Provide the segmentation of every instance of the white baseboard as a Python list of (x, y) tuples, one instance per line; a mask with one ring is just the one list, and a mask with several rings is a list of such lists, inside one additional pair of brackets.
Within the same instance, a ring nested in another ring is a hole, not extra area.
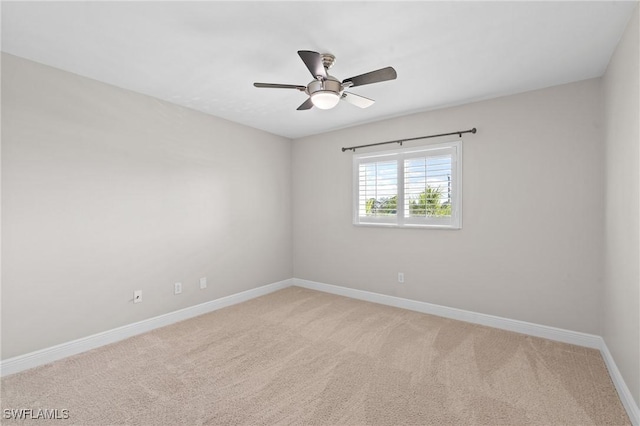
[(294, 278), (292, 285), (319, 291), (410, 310), (487, 326), (576, 345), (600, 350), (613, 382), (630, 419), (634, 426), (640, 426), (640, 413), (637, 405), (614, 361), (603, 339), (599, 336), (521, 321), (484, 314), (423, 302), (376, 293), (306, 280)]
[(640, 426), (640, 408), (634, 399), (623, 378), (604, 340), (602, 339), (600, 350), (612, 380), (617, 390), (622, 403), (626, 410), (631, 422), (635, 426)]
[(283, 281), (277, 282), (179, 310), (96, 334), (19, 356), (0, 361), (0, 373), (2, 377), (42, 365), (112, 343), (162, 327), (252, 299), (293, 285), (291, 278)]
[(306, 288), (344, 296), (352, 298), (391, 306), (463, 321), (548, 339), (596, 349), (600, 349), (602, 340), (599, 336), (552, 327), (475, 312), (407, 299), (366, 291), (293, 278), (293, 285)]

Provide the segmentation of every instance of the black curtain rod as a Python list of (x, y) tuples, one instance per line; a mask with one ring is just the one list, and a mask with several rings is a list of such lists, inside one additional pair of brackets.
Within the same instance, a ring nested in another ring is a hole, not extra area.
[(359, 148), (375, 146), (396, 143), (402, 145), (404, 142), (422, 139), (440, 137), (454, 135), (458, 135), (462, 138), (462, 134), (469, 133), (475, 134), (477, 131), (475, 127), (473, 129), (433, 135), (424, 136), (398, 140), (383, 142), (362, 145), (349, 147), (343, 147), (342, 152), (349, 150), (354, 151)]

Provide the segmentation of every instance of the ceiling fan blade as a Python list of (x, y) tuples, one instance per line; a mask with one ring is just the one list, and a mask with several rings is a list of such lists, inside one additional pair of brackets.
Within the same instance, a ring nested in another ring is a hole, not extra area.
[(381, 69), (349, 78), (345, 79), (342, 83), (351, 83), (350, 87), (360, 86), (364, 85), (396, 79), (397, 78), (397, 74), (394, 68), (390, 67), (385, 68)]
[(319, 76), (323, 78), (327, 78), (326, 71), (324, 67), (321, 55), (319, 53), (311, 51), (306, 51), (302, 50), (297, 52), (307, 67), (314, 78), (316, 78)]
[(298, 107), (297, 110), (307, 110), (312, 108), (313, 107), (313, 103), (310, 97), (305, 102)]
[(345, 101), (361, 108), (366, 108), (374, 104), (376, 102), (371, 99), (345, 91), (341, 98)]
[(305, 91), (306, 90), (306, 86), (293, 85), (283, 84), (260, 83), (259, 83), (255, 82), (253, 86), (260, 88), (275, 88), (292, 89), (296, 89), (301, 91)]

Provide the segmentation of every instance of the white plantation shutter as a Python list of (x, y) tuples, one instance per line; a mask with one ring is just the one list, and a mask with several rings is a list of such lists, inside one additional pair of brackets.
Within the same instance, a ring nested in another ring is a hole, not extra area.
[(420, 147), (354, 155), (354, 224), (452, 228), (457, 229), (461, 227), (461, 141), (428, 145)]
[(398, 164), (397, 159), (372, 159), (374, 160), (361, 162), (358, 168), (358, 186), (359, 190), (358, 203), (358, 216), (368, 221), (375, 223), (396, 223), (397, 208)]

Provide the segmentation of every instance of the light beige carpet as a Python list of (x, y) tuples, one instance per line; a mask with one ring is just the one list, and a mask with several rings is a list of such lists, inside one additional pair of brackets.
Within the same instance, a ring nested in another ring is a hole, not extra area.
[[(102, 425), (300, 424), (461, 425), (623, 425), (630, 424), (598, 351), (594, 350), (294, 287), (6, 378), (2, 380), (2, 409), (69, 409), (69, 420), (50, 421), (55, 424)], [(26, 423), (45, 424), (50, 422), (39, 420)]]

